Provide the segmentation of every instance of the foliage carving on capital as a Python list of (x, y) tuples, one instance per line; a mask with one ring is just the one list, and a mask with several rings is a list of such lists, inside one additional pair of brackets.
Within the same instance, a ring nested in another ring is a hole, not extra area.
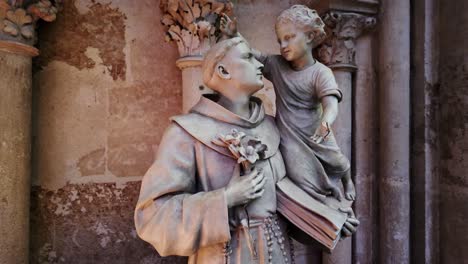
[(48, 22), (52, 22), (56, 19), (56, 15), (61, 5), (61, 0), (49, 1), (51, 0), (0, 0), (0, 40), (4, 40), (18, 42), (23, 44), (32, 45), (36, 42), (36, 36), (35, 32), (36, 22), (41, 19)]
[(352, 68), (356, 67), (355, 56), (356, 39), (363, 34), (373, 29), (376, 24), (376, 19), (377, 18), (354, 13), (338, 12), (328, 12), (323, 18), (323, 20), (326, 25), (327, 38), (318, 49), (318, 56), (321, 62), (329, 66), (343, 66)]
[(232, 13), (233, 5), (230, 1), (224, 0), (161, 0), (160, 7), (163, 12), (163, 16), (161, 20), (162, 24), (167, 27), (166, 41), (175, 41), (178, 47), (180, 57), (195, 56), (201, 56), (205, 54), (211, 46), (215, 43), (219, 33), (216, 24), (220, 14), (225, 13), (229, 15)]

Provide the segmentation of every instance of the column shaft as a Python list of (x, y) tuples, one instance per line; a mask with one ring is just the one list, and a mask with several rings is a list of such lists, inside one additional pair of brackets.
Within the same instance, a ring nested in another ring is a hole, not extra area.
[(380, 43), (380, 66), (379, 70), (380, 88), (379, 102), (380, 106), (380, 124), (379, 201), (380, 217), (379, 221), (380, 263), (409, 263), (410, 255), (410, 197), (409, 160), (410, 140), (409, 136), (410, 126), (410, 66), (410, 1), (397, 1), (383, 0), (381, 4)]
[(363, 36), (357, 40), (356, 55), (356, 61), (358, 68), (356, 75), (356, 83), (353, 106), (354, 110), (353, 148), (354, 150), (354, 171), (353, 175), (355, 180), (356, 191), (355, 212), (360, 222), (359, 228), (353, 238), (354, 248), (353, 263), (368, 264), (376, 263), (377, 248), (376, 233), (376, 208), (377, 200), (376, 193), (377, 189), (376, 182), (376, 173), (377, 151), (376, 146), (377, 124), (377, 96), (375, 84), (375, 77), (372, 52), (373, 36), (369, 34)]
[(31, 142), (30, 138), (31, 108), (31, 57), (0, 51), (0, 178), (0, 262), (8, 264), (28, 263), (29, 239), (29, 205), (30, 183), (30, 150)]
[[(351, 161), (352, 125), (352, 73), (346, 69), (337, 68), (333, 70), (337, 83), (343, 94), (343, 99), (340, 103), (338, 116), (333, 125), (333, 131), (339, 146), (343, 154)], [(337, 263), (344, 264), (352, 264), (352, 239), (348, 238), (343, 241), (340, 241), (332, 254), (324, 253), (323, 258), (323, 264), (329, 264)]]
[(199, 56), (190, 56), (192, 57), (181, 58), (176, 62), (177, 66), (181, 69), (182, 75), (182, 87), (183, 85), (182, 94), (182, 109), (184, 113), (188, 113), (189, 110), (199, 101), (201, 94), (211, 90), (207, 88), (203, 85), (201, 63), (202, 65), (203, 57)]

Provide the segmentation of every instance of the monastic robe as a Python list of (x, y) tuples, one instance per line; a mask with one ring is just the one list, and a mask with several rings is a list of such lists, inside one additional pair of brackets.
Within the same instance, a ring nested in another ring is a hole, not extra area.
[(342, 94), (330, 69), (318, 61), (313, 65), (299, 71), (293, 70), (287, 61), (280, 55), (262, 55), (257, 59), (265, 65), (263, 72), (264, 76), (273, 83), (276, 97), (276, 123), (281, 135), (281, 144), (280, 149), (285, 161), (288, 178), (292, 180), (308, 193), (318, 199), (323, 201), (332, 188), (338, 187), (338, 181), (350, 168), (349, 160), (342, 153), (337, 145), (333, 132), (319, 145), (310, 139), (321, 123), (322, 109), (320, 100), (326, 96), (336, 96), (341, 102)]
[(279, 142), (279, 134), (272, 117), (266, 116), (260, 99), (252, 97), (251, 104), (251, 115), (249, 119), (245, 119), (232, 113), (208, 98), (203, 97), (189, 114), (172, 118), (172, 122), (165, 132), (158, 149), (156, 160), (143, 178), (140, 194), (135, 213), (135, 224), (138, 235), (144, 240), (152, 244), (162, 256), (174, 255), (189, 256), (189, 263), (251, 263), (252, 257), (248, 248), (245, 234), (232, 209), (228, 210), (224, 189), (231, 178), (237, 162), (228, 149), (216, 145), (211, 142), (219, 134), (229, 134), (233, 128), (255, 137), (268, 147), (265, 158), (256, 163), (256, 168), (262, 168), (267, 179), (263, 196), (250, 202), (246, 208), (250, 219), (250, 232), (255, 249), (258, 263), (285, 263), (284, 258), (289, 258), (289, 241), (284, 239), (284, 227), (281, 223), (277, 225), (275, 183), (286, 174), (281, 154), (278, 150)]

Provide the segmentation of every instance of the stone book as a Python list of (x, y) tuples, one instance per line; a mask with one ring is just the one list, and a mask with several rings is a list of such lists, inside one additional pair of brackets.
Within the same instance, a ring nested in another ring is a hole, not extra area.
[(331, 198), (326, 200), (325, 204), (317, 200), (308, 194), (286, 177), (277, 184), (277, 211), (280, 213), (295, 226), (312, 238), (321, 245), (328, 251), (332, 251), (341, 237), (341, 230), (347, 218), (346, 214), (337, 209), (348, 206), (345, 202), (332, 201)]

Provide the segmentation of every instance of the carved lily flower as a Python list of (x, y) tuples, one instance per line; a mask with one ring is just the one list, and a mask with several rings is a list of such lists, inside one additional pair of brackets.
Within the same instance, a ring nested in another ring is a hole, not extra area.
[(244, 132), (239, 131), (235, 129), (234, 129), (230, 132), (232, 133), (225, 136), (221, 135), (220, 134), (220, 139), (226, 144), (230, 144), (239, 145), (241, 141), (246, 135)]
[(16, 37), (20, 34), (26, 38), (32, 38), (34, 31), (32, 23), (33, 21), (32, 17), (26, 13), (25, 9), (16, 9), (15, 11), (11, 10), (6, 13), (6, 18), (4, 21), (4, 26), (3, 30), (4, 32)]
[(248, 146), (252, 146), (257, 154), (258, 154), (260, 159), (264, 159), (266, 154), (267, 153), (265, 153), (268, 149), (267, 145), (261, 143), (261, 141), (256, 139), (253, 139), (248, 141)]
[(247, 161), (251, 164), (253, 164), (260, 158), (258, 154), (252, 146), (248, 146), (246, 147), (241, 147), (239, 148), (239, 152), (241, 155), (238, 159), (238, 161), (236, 162), (241, 163)]
[(254, 139), (248, 141), (247, 146), (242, 146), (239, 148), (239, 152), (241, 156), (238, 159), (238, 163), (243, 163), (241, 162), (247, 161), (251, 164), (253, 164), (259, 160), (260, 159), (264, 159), (265, 157), (265, 153), (267, 149), (266, 145), (261, 143), (261, 141)]

